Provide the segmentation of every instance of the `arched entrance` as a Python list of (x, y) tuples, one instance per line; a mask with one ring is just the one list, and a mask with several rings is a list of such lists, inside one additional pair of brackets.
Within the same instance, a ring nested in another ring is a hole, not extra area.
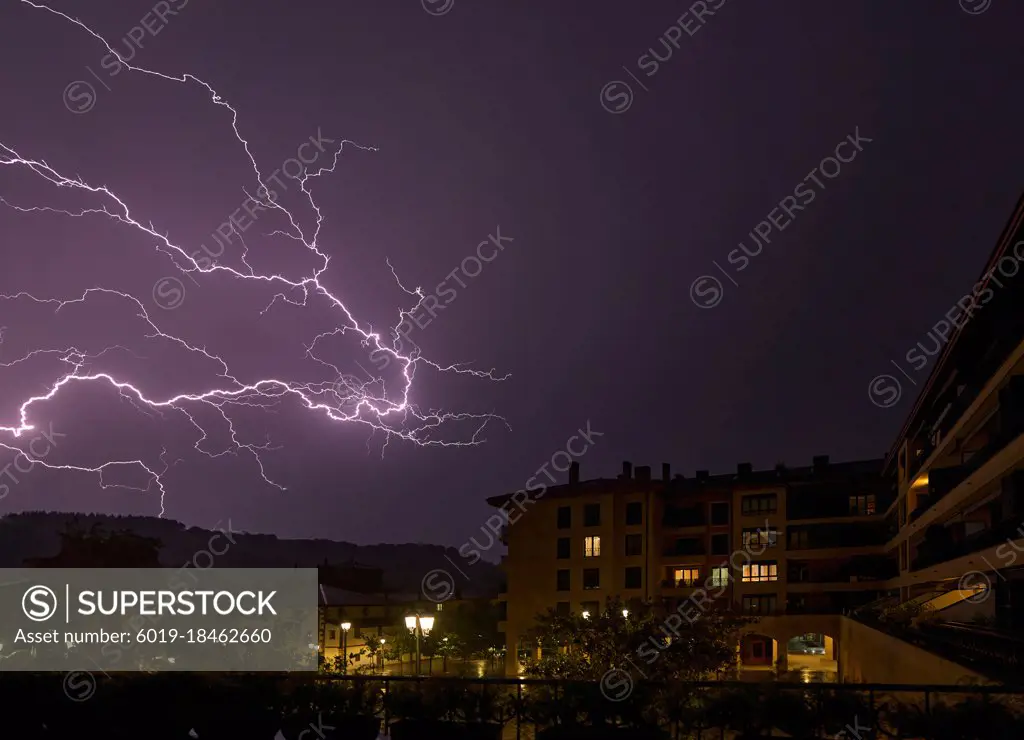
[(822, 633), (806, 633), (794, 636), (785, 643), (786, 669), (791, 672), (798, 672), (808, 677), (813, 676), (823, 679), (831, 676), (829, 674), (838, 674), (838, 655), (836, 649), (836, 641), (832, 636)]
[(774, 664), (777, 653), (777, 641), (771, 637), (755, 633), (747, 633), (742, 636), (740, 646), (740, 665), (743, 670), (771, 670)]

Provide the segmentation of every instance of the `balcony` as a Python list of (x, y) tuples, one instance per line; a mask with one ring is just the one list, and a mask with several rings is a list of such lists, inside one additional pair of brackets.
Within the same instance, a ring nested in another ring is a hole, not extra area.
[(663, 557), (673, 558), (677, 557), (704, 556), (707, 554), (707, 549), (703, 540), (693, 539), (688, 540), (678, 540), (674, 543), (665, 547), (662, 552)]
[[(1009, 383), (998, 392), (998, 407), (995, 415), (985, 428), (991, 440), (962, 464), (929, 470), (929, 500), (932, 505), (942, 498), (1002, 449), (1024, 432), (1024, 376), (1012, 376)], [(938, 435), (940, 446), (981, 392), (981, 385), (968, 387), (953, 403), (949, 411), (945, 413)], [(930, 439), (918, 441), (917, 446), (921, 451), (909, 469), (909, 478), (914, 479), (936, 448)], [(998, 364), (990, 370), (994, 373), (1002, 362), (1001, 358)]]
[(681, 590), (694, 589), (702, 585), (702, 579), (692, 580), (680, 579), (676, 580), (672, 579), (661, 580), (660, 585), (661, 589), (666, 590)]
[(983, 530), (958, 541), (954, 540), (951, 532), (945, 526), (935, 525), (927, 530), (925, 541), (919, 545), (917, 557), (912, 560), (910, 571), (915, 571), (988, 549), (1006, 542), (1021, 539), (1020, 525), (1013, 520), (1003, 522), (992, 528)]
[(683, 508), (667, 506), (662, 517), (662, 527), (672, 529), (695, 527), (705, 527), (708, 523), (706, 512), (703, 506)]
[[(807, 491), (803, 491), (787, 498), (787, 519), (791, 521), (822, 520), (841, 520), (846, 519), (859, 520), (884, 514), (895, 499), (895, 494), (886, 491), (876, 492), (851, 489), (851, 493), (841, 495), (826, 487), (815, 487)], [(873, 511), (869, 512), (852, 509), (850, 503), (850, 497), (856, 495), (874, 495)]]

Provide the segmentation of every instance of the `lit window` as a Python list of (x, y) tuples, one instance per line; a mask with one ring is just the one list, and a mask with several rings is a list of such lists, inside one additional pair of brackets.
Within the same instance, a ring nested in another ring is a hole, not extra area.
[(778, 571), (776, 562), (764, 562), (760, 563), (745, 564), (742, 568), (742, 582), (770, 582), (778, 580)]
[(443, 611), (443, 608), (444, 604), (442, 603), (437, 603), (436, 607), (436, 611), (441, 612), (439, 611)]
[(855, 515), (874, 515), (876, 511), (875, 495), (862, 495), (858, 496), (850, 496), (849, 499), (850, 514)]
[(700, 576), (698, 567), (687, 567), (674, 570), (674, 581), (676, 586), (681, 586), (690, 587), (696, 585)]
[(728, 571), (728, 567), (724, 566), (719, 566), (712, 568), (711, 581), (712, 587), (721, 588), (725, 587), (728, 583), (729, 578)]
[(595, 557), (600, 556), (600, 536), (589, 536), (584, 538), (585, 551), (584, 553), (585, 557)]

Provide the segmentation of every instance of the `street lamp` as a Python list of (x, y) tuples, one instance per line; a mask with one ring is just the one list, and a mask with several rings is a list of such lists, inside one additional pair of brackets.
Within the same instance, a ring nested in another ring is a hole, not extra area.
[(419, 675), (421, 670), (421, 654), (420, 641), (421, 635), (428, 635), (434, 624), (434, 616), (421, 616), (418, 614), (410, 614), (405, 617), (405, 623), (410, 632), (415, 635), (416, 641), (416, 661), (415, 665), (416, 675)]
[(381, 660), (381, 670), (383, 671), (385, 663), (384, 652), (384, 646), (386, 642), (386, 639), (382, 637), (379, 641), (381, 648), (380, 654)]
[(627, 609), (623, 609), (622, 611), (622, 615), (624, 618), (628, 618), (629, 612), (629, 610)]
[(584, 612), (583, 610), (582, 615), (581, 615), (583, 619), (589, 619), (590, 617), (590, 612), (585, 610)]
[(351, 622), (344, 622), (340, 624), (342, 632), (342, 646), (343, 672), (347, 674), (347, 665), (348, 661), (347, 648), (347, 635), (352, 626)]

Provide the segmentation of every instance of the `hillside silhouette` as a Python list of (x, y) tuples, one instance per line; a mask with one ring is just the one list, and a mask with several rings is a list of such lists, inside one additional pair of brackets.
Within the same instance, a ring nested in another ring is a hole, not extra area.
[[(463, 597), (496, 595), (502, 575), (497, 566), (482, 560), (469, 567), (454, 548), (425, 544), (392, 544), (360, 545), (323, 539), (283, 539), (274, 535), (235, 531), (232, 535), (235, 545), (218, 538), (214, 548), (225, 553), (216, 556), (213, 567), (234, 568), (281, 567), (311, 567), (354, 564), (379, 568), (384, 571), (384, 588), (389, 591), (411, 594), (420, 593), (423, 576), (433, 569), (442, 569), (451, 574), (458, 594)], [(34, 511), (8, 515), (0, 518), (0, 568), (25, 568), (25, 561), (57, 556), (61, 549), (61, 533), (70, 527), (88, 530), (95, 527), (108, 532), (123, 531), (159, 541), (159, 561), (161, 566), (178, 568), (191, 561), (197, 552), (207, 550), (216, 530), (187, 526), (178, 521), (144, 516), (121, 516), (93, 513), (75, 513)], [(200, 566), (207, 567), (208, 557), (200, 559)], [(130, 562), (120, 567), (133, 567)]]

